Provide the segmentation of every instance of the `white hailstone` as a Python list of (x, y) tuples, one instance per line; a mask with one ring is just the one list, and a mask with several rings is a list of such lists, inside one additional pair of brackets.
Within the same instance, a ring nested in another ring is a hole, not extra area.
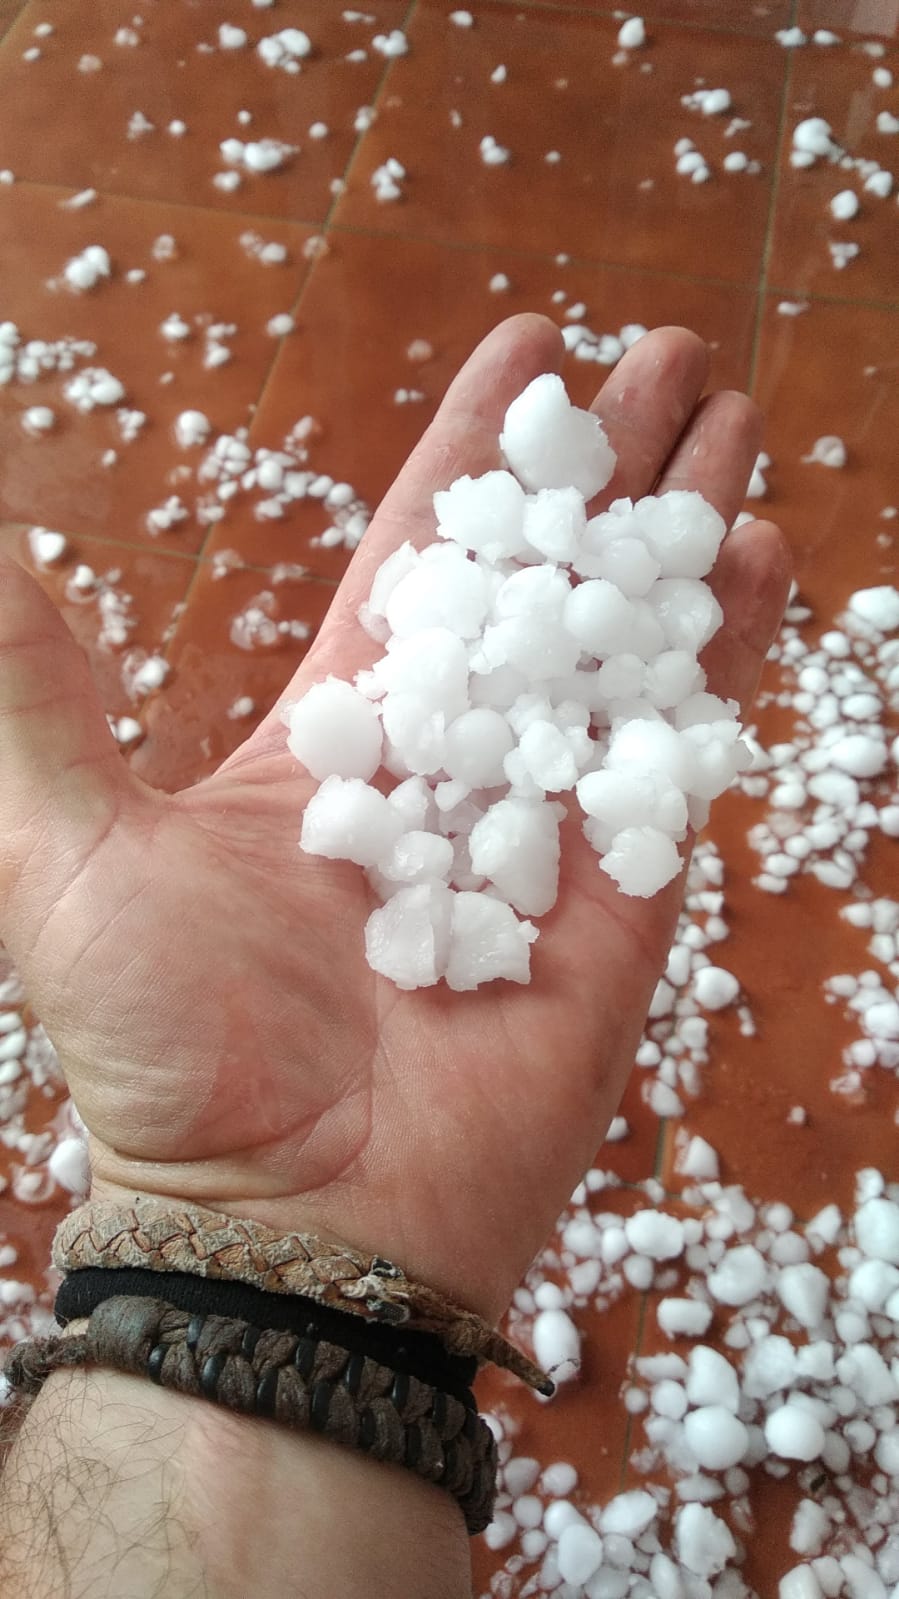
[(712, 1320), (712, 1307), (703, 1301), (685, 1298), (663, 1298), (658, 1304), (656, 1313), (659, 1326), (668, 1338), (683, 1337), (702, 1337), (707, 1332)]
[(419, 700), (422, 706), (441, 713), (448, 721), (468, 709), (468, 653), (464, 642), (445, 627), (428, 627), (408, 638), (388, 640), (387, 654), (374, 667), (372, 673), (378, 691), (395, 696), (397, 700)]
[(148, 656), (134, 674), (131, 681), (132, 691), (136, 694), (148, 693), (162, 684), (166, 679), (170, 669), (167, 662), (161, 656)]
[(55, 412), (48, 406), (33, 406), (26, 409), (22, 415), (21, 422), (24, 431), (31, 436), (37, 438), (42, 436), (53, 429), (56, 419)]
[(634, 897), (652, 897), (677, 876), (683, 866), (676, 847), (667, 835), (652, 827), (628, 827), (615, 835), (607, 852), (599, 862), (600, 869), (617, 883), (623, 892)]
[(599, 1568), (603, 1554), (603, 1541), (592, 1527), (584, 1523), (569, 1525), (562, 1532), (558, 1542), (557, 1560), (559, 1573), (566, 1583), (581, 1585), (589, 1581)]
[(854, 777), (868, 778), (879, 775), (887, 765), (888, 755), (887, 748), (881, 738), (858, 733), (845, 735), (827, 748), (828, 763)]
[(889, 135), (899, 134), (899, 118), (888, 111), (882, 111), (877, 115), (876, 122), (877, 131)]
[(674, 1547), (677, 1558), (688, 1571), (701, 1578), (707, 1579), (723, 1571), (729, 1561), (733, 1559), (737, 1552), (735, 1540), (725, 1522), (719, 1518), (705, 1505), (695, 1503), (683, 1506), (676, 1514)]
[(387, 58), (395, 58), (405, 55), (409, 48), (407, 38), (401, 29), (395, 29), (386, 35), (379, 34), (374, 36), (371, 42), (374, 49)]
[(790, 1536), (790, 1546), (798, 1555), (818, 1555), (830, 1530), (830, 1519), (823, 1507), (814, 1500), (803, 1499), (794, 1514)]
[(638, 1253), (657, 1261), (676, 1258), (682, 1254), (685, 1246), (684, 1226), (677, 1218), (656, 1210), (641, 1210), (626, 1219), (624, 1225), (625, 1235), (631, 1248)]
[(314, 685), (301, 700), (287, 709), (284, 716), (288, 727), (288, 747), (297, 760), (319, 781), (329, 777), (371, 779), (380, 764), (382, 752), (382, 731), (377, 711), (368, 700), (349, 684), (330, 675), (324, 682)]
[(697, 491), (673, 490), (658, 496), (648, 496), (637, 502), (633, 511), (633, 519), (650, 552), (659, 562), (662, 578), (702, 578), (711, 570), (726, 532), (726, 524), (718, 512)]
[(646, 41), (646, 31), (643, 17), (635, 16), (626, 20), (619, 29), (617, 43), (621, 49), (635, 49), (643, 47)]
[(749, 1444), (749, 1434), (745, 1425), (728, 1409), (720, 1405), (709, 1405), (690, 1411), (684, 1419), (684, 1433), (687, 1445), (703, 1470), (722, 1471), (736, 1465), (744, 1458)]
[(837, 193), (830, 202), (829, 209), (831, 214), (835, 219), (843, 221), (852, 219), (858, 214), (859, 208), (858, 198), (854, 191), (846, 189)]
[(602, 769), (587, 774), (577, 782), (577, 797), (582, 809), (592, 822), (588, 835), (595, 847), (605, 850), (609, 848), (614, 837), (629, 827), (654, 829), (677, 841), (686, 836), (687, 808), (683, 792), (662, 773), (636, 767), (625, 770)]
[(603, 1537), (621, 1536), (636, 1541), (651, 1525), (658, 1513), (659, 1507), (653, 1496), (644, 1490), (637, 1489), (628, 1491), (613, 1497), (600, 1512), (599, 1525)]
[(726, 1251), (720, 1262), (708, 1278), (708, 1288), (713, 1297), (721, 1303), (737, 1307), (749, 1303), (767, 1288), (769, 1277), (768, 1268), (763, 1256), (751, 1245), (742, 1245)]
[(197, 410), (188, 410), (179, 414), (175, 421), (174, 426), (177, 443), (183, 449), (200, 446), (207, 441), (211, 428), (209, 418), (203, 413)]
[(472, 829), (469, 840), (472, 869), (476, 874), (487, 877), (514, 907), (526, 915), (542, 916), (552, 907), (557, 897), (560, 852), (558, 820), (550, 804), (527, 800), (503, 799), (491, 806)]
[(86, 1142), (81, 1137), (67, 1137), (60, 1140), (51, 1153), (47, 1163), (50, 1174), (58, 1184), (70, 1193), (83, 1196), (87, 1194), (90, 1184), (90, 1169)]
[(647, 594), (661, 573), (660, 565), (641, 538), (629, 536), (627, 524), (612, 513), (602, 513), (587, 524), (581, 548), (575, 554), (571, 563), (575, 572), (585, 578), (603, 578), (614, 584), (627, 598), (640, 598)]
[(719, 1010), (725, 1008), (736, 1000), (740, 990), (739, 980), (726, 969), (711, 965), (696, 969), (693, 978), (693, 992), (698, 1003), (706, 1010)]
[(769, 1412), (764, 1424), (765, 1441), (772, 1453), (779, 1458), (789, 1460), (811, 1461), (820, 1457), (825, 1444), (825, 1432), (819, 1420), (809, 1410), (797, 1403), (789, 1401)]
[(776, 1291), (785, 1309), (803, 1326), (811, 1329), (819, 1326), (826, 1310), (830, 1292), (830, 1281), (823, 1271), (809, 1263), (798, 1263), (785, 1266), (780, 1270), (776, 1282)]
[(446, 730), (444, 768), (449, 778), (459, 780), (472, 789), (491, 788), (504, 782), (503, 759), (514, 747), (515, 740), (506, 718), (489, 706), (475, 706), (450, 723)]
[(482, 567), (466, 558), (458, 543), (434, 547), (399, 580), (384, 604), (383, 613), (394, 637), (408, 637), (427, 627), (446, 627), (463, 639), (474, 639), (479, 636), (487, 613), (489, 600), (486, 574)]
[[(369, 917), (365, 929), (366, 958), (373, 970), (390, 979), (402, 990), (434, 985), (444, 973), (449, 959), (453, 902), (452, 892), (442, 884), (422, 883), (402, 889)], [(341, 779), (328, 779), (323, 788), (338, 783)]]
[(506, 902), (481, 893), (462, 891), (453, 896), (450, 952), (445, 974), (448, 986), (455, 991), (467, 991), (499, 978), (524, 984), (530, 980), (530, 946), (538, 936), (537, 930), (530, 921), (520, 921)]
[(889, 632), (899, 628), (899, 590), (889, 585), (882, 585), (875, 587), (856, 591), (849, 599), (848, 610), (852, 618), (879, 632)]
[(465, 549), (478, 553), (490, 562), (525, 553), (524, 521), (526, 500), (524, 491), (510, 472), (496, 469), (476, 479), (466, 476), (457, 479), (449, 489), (435, 493), (434, 500), (438, 536), (453, 539)]
[(109, 406), (118, 404), (125, 396), (125, 390), (121, 382), (106, 370), (101, 368), (86, 368), (67, 383), (64, 390), (65, 396), (80, 413), (89, 413), (99, 406)]
[(220, 25), (218, 32), (219, 47), (223, 50), (234, 50), (243, 48), (247, 42), (248, 36), (242, 28), (226, 23)]
[(852, 1271), (849, 1278), (849, 1297), (858, 1301), (868, 1310), (879, 1311), (886, 1305), (887, 1301), (899, 1288), (899, 1268), (878, 1260), (866, 1260)]
[(77, 292), (81, 292), (92, 289), (102, 278), (108, 278), (111, 274), (111, 263), (109, 255), (103, 246), (94, 245), (88, 247), (77, 256), (71, 259), (64, 268), (63, 275), (68, 286)]
[(28, 539), (30, 551), (35, 562), (40, 566), (50, 566), (60, 559), (68, 551), (68, 541), (62, 533), (42, 527), (34, 527), (29, 532)]
[(611, 772), (649, 771), (665, 779), (681, 791), (690, 791), (695, 773), (694, 753), (682, 733), (661, 719), (652, 720), (634, 716), (630, 718), (615, 718), (606, 760), (606, 769)]
[(691, 1405), (698, 1407), (719, 1406), (736, 1415), (739, 1407), (740, 1397), (737, 1373), (723, 1354), (709, 1346), (699, 1345), (690, 1350), (686, 1381), (686, 1394)]
[(585, 500), (589, 500), (610, 482), (616, 458), (597, 417), (572, 405), (561, 378), (555, 374), (541, 374), (508, 407), (500, 437), (500, 446), (511, 469), (528, 490), (575, 487)]
[(846, 447), (842, 439), (837, 436), (827, 436), (821, 437), (815, 441), (808, 455), (802, 457), (803, 463), (816, 463), (835, 469), (840, 469), (845, 466), (848, 458)]
[(707, 1141), (699, 1136), (692, 1136), (676, 1163), (676, 1169), (681, 1174), (702, 1182), (716, 1180), (719, 1175), (719, 1162), (717, 1153)]
[(378, 864), (378, 871), (386, 878), (397, 883), (413, 883), (437, 879), (447, 880), (454, 863), (454, 853), (451, 841), (439, 835), (421, 830), (411, 830), (396, 839)]
[(778, 1589), (778, 1599), (824, 1599), (824, 1592), (811, 1566), (801, 1565), (791, 1569), (780, 1579)]
[(561, 1309), (548, 1309), (540, 1311), (534, 1319), (532, 1337), (535, 1358), (539, 1366), (550, 1375), (556, 1384), (572, 1380), (579, 1373), (581, 1364), (580, 1339), (576, 1326), (567, 1313)]
[[(311, 53), (312, 44), (308, 35), (298, 28), (288, 27), (272, 35), (263, 37), (257, 45), (257, 53), (267, 66), (280, 69), (292, 73), (299, 71), (299, 62)], [(252, 0), (256, 5), (269, 4), (272, 0)]]
[(586, 514), (583, 496), (574, 488), (546, 488), (526, 500), (524, 519), (524, 536), (529, 546), (538, 551), (547, 560), (564, 563), (571, 563), (577, 555), (586, 527)]
[(603, 578), (592, 578), (584, 581), (570, 591), (565, 601), (564, 624), (566, 629), (585, 652), (598, 657), (605, 657), (626, 651), (633, 635), (634, 615), (631, 603), (614, 584)]
[(662, 578), (649, 593), (648, 602), (661, 627), (665, 640), (670, 648), (687, 650), (697, 655), (723, 623), (723, 612), (712, 591), (701, 579), (673, 578)]
[(869, 1407), (892, 1404), (899, 1398), (899, 1386), (879, 1351), (873, 1345), (858, 1341), (836, 1361), (836, 1375), (839, 1381), (854, 1392)]
[(899, 1205), (888, 1199), (876, 1197), (868, 1200), (855, 1212), (854, 1221), (855, 1238), (859, 1248), (866, 1257), (899, 1267)]
[(289, 313), (278, 313), (271, 317), (266, 325), (266, 332), (269, 336), (277, 338), (284, 337), (294, 330), (296, 325), (294, 317)]
[(832, 132), (830, 125), (821, 117), (814, 117), (802, 120), (793, 131), (792, 141), (794, 149), (815, 156), (829, 155), (833, 149)]
[(518, 786), (528, 777), (546, 792), (556, 793), (571, 789), (577, 780), (580, 770), (590, 758), (594, 747), (588, 733), (582, 727), (563, 730), (551, 721), (537, 719), (529, 723), (520, 736), (518, 748), (507, 757), (504, 763), (505, 776)]
[(402, 821), (385, 797), (359, 778), (344, 778), (334, 775), (327, 777), (309, 801), (304, 812), (300, 845), (305, 853), (333, 859), (350, 860), (361, 866), (374, 868), (404, 831)]

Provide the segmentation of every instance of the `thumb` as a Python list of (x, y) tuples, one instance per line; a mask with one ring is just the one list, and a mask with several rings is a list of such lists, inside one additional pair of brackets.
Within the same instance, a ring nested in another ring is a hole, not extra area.
[(3, 906), (0, 934), (5, 934), (8, 912), (15, 909), (16, 891), (26, 877), (41, 884), (41, 898), (52, 904), (95, 846), (110, 830), (132, 781), (108, 727), (85, 656), (58, 611), (37, 583), (16, 562), (0, 555), (0, 900)]

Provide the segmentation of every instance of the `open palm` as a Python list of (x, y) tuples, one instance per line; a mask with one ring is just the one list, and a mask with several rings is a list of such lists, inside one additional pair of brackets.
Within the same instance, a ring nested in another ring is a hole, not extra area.
[[(600, 871), (573, 818), (564, 826), (560, 902), (542, 924), (529, 987), (499, 982), (463, 995), (439, 987), (403, 994), (369, 971), (361, 933), (372, 903), (356, 867), (304, 856), (296, 850), (302, 810), (313, 788), (287, 751), (278, 707), (214, 776), (174, 797), (152, 791), (130, 773), (111, 740), (83, 657), (49, 601), (19, 567), (0, 566), (0, 932), (57, 1047), (78, 1109), (89, 1127), (95, 1187), (177, 1196), (374, 1249), (489, 1317), (497, 1316), (600, 1142), (622, 1092), (679, 907), (681, 879), (651, 901), (626, 899)], [(560, 367), (559, 332), (544, 318), (523, 315), (498, 327), (473, 354), (373, 522), (314, 646), (283, 696), (290, 701), (330, 671), (348, 679), (376, 653), (355, 619), (377, 565), (403, 539), (432, 540), (431, 495), (463, 472), (477, 474), (498, 464), (496, 440), (506, 406), (537, 373)], [(620, 460), (604, 500), (670, 487), (698, 488), (730, 522), (740, 505), (758, 445), (760, 421), (746, 397), (728, 393), (699, 400), (709, 367), (706, 347), (691, 333), (669, 328), (646, 336), (625, 356), (594, 402)], [(711, 690), (748, 701), (784, 602), (788, 566), (776, 528), (756, 522), (726, 539), (713, 579), (727, 622), (706, 659)]]

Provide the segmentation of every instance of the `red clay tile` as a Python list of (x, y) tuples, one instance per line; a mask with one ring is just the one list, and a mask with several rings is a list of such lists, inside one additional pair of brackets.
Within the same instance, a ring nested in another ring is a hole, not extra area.
[[(141, 698), (128, 693), (128, 670), (130, 662), (161, 651), (193, 578), (197, 564), (190, 558), (137, 549), (80, 535), (70, 538), (63, 557), (42, 569), (30, 545), (28, 529), (0, 523), (0, 547), (20, 562), (38, 581), (59, 609), (72, 633), (87, 655), (104, 710), (110, 715), (136, 717)], [(82, 589), (72, 580), (79, 566), (89, 567), (98, 581)], [(112, 599), (107, 623), (101, 608)]]
[[(733, 0), (655, 0), (635, 6), (633, 12), (601, 5), (597, 0), (541, 0), (545, 7), (550, 8), (557, 4), (562, 9), (598, 11), (608, 15), (611, 10), (620, 23), (625, 16), (638, 13), (647, 21), (685, 22), (713, 29), (770, 36), (775, 29), (785, 26), (791, 21), (792, 0)], [(509, 0), (510, 4), (520, 6), (520, 0)]]
[[(452, 242), (510, 245), (659, 270), (677, 271), (747, 283), (757, 275), (765, 230), (785, 58), (778, 45), (759, 39), (742, 41), (739, 84), (734, 81), (732, 38), (659, 24), (653, 31), (654, 46), (623, 65), (614, 65), (616, 23), (605, 16), (531, 10), (518, 12), (484, 1), (471, 30), (451, 26), (442, 7), (422, 4), (409, 27), (411, 53), (393, 65), (373, 128), (351, 169), (347, 190), (335, 212), (336, 221)], [(752, 125), (730, 141), (726, 139), (727, 117), (705, 118), (680, 106), (681, 97), (695, 90), (698, 68), (706, 85), (732, 85), (735, 112)], [(712, 182), (698, 184), (675, 172), (674, 144), (682, 137), (691, 137), (715, 168)], [(373, 197), (372, 174), (392, 156), (408, 170), (401, 199), (383, 204)], [(761, 174), (722, 174), (720, 160), (735, 147), (763, 164)], [(505, 165), (484, 165), (478, 146), (489, 135), (512, 155)], [(507, 81), (493, 84), (491, 74), (498, 65), (507, 67)], [(553, 150), (562, 158), (554, 165), (544, 159)]]
[[(80, 188), (89, 185), (119, 194), (210, 206), (222, 211), (323, 221), (332, 203), (331, 182), (341, 177), (356, 142), (354, 119), (358, 108), (372, 102), (386, 63), (370, 46), (373, 34), (398, 27), (407, 8), (404, 0), (376, 0), (377, 24), (346, 24), (340, 8), (321, 0), (287, 0), (274, 12), (241, 10), (240, 19), (224, 0), (178, 0), (147, 12), (136, 30), (132, 0), (105, 0), (102, 6), (88, 9), (77, 0), (54, 0), (54, 35), (39, 42), (41, 58), (25, 61), (21, 52), (32, 45), (33, 8), (12, 28), (0, 53), (0, 84), (4, 106), (4, 162), (20, 177)], [(218, 147), (227, 138), (279, 140), (300, 149), (281, 170), (245, 177), (239, 189), (226, 193), (212, 184), (213, 175), (226, 168)], [(298, 75), (265, 65), (255, 50), (257, 41), (289, 26), (305, 30), (316, 48)], [(239, 50), (217, 48), (219, 26), (243, 23), (250, 43)], [(153, 128), (129, 137), (129, 122), (138, 112)], [(321, 121), (330, 129), (326, 138), (310, 138), (307, 129)], [(171, 121), (185, 122), (187, 133), (177, 138), (167, 131)], [(138, 42), (131, 45), (114, 42), (122, 27)], [(85, 58), (103, 63), (99, 70), (78, 70)], [(349, 51), (366, 49), (365, 61), (347, 61)], [(242, 124), (238, 113), (249, 108), (253, 121)]]
[[(811, 47), (794, 52), (787, 104), (787, 120), (768, 282), (797, 296), (808, 294), (899, 302), (899, 213), (895, 190), (885, 198), (865, 189), (863, 175), (821, 158), (811, 168), (794, 169), (789, 162), (792, 131), (800, 121), (814, 114), (830, 122), (834, 141), (852, 157), (874, 162), (899, 178), (899, 135), (877, 131), (878, 113), (899, 113), (899, 90), (877, 88), (871, 76), (876, 66), (891, 65), (899, 80), (899, 53), (893, 51), (881, 63), (856, 49)], [(836, 221), (829, 209), (834, 196), (847, 189), (857, 196), (861, 208), (852, 220)], [(829, 245), (857, 245), (860, 253), (842, 268), (835, 267)]]
[[(766, 448), (774, 460), (768, 476), (770, 493), (759, 509), (780, 521), (791, 541), (802, 596), (824, 616), (832, 615), (861, 583), (885, 582), (895, 558), (894, 523), (881, 518), (881, 512), (898, 501), (892, 452), (882, 443), (899, 432), (899, 402), (894, 359), (899, 333), (899, 313), (869, 307), (812, 302), (809, 310), (798, 316), (780, 316), (772, 297), (763, 320), (755, 395), (767, 418)], [(818, 437), (840, 436), (848, 450), (847, 466), (840, 470), (802, 461)]]
[[(321, 423), (321, 433), (310, 445), (310, 467), (351, 483), (374, 508), (432, 417), (447, 384), (476, 343), (501, 317), (525, 310), (543, 311), (566, 325), (565, 310), (585, 305), (579, 319), (597, 333), (617, 333), (624, 323), (651, 325), (681, 322), (696, 329), (714, 345), (712, 382), (716, 386), (742, 385), (747, 379), (756, 297), (741, 289), (577, 264), (564, 266), (505, 250), (452, 250), (432, 243), (334, 231), (329, 235), (330, 253), (317, 264), (300, 306), (298, 334), (286, 341), (258, 410), (250, 440), (257, 445), (276, 449), (299, 418), (310, 413)], [(256, 521), (251, 506), (261, 495), (235, 497), (213, 533), (208, 550), (236, 549), (246, 562), (264, 567), (278, 561), (299, 561), (318, 573), (338, 577), (346, 565), (346, 552), (313, 547), (329, 520), (319, 501), (296, 502), (282, 521)], [(570, 356), (565, 373), (578, 404), (589, 403), (608, 370)], [(412, 389), (425, 396), (419, 403), (394, 404), (396, 391)], [(509, 291), (491, 293), (490, 282), (500, 272), (509, 278)], [(424, 360), (408, 358), (418, 340), (434, 352)], [(552, 302), (556, 291), (565, 293), (564, 306)]]
[[(145, 715), (147, 737), (132, 755), (133, 768), (153, 786), (171, 791), (188, 786), (210, 773), (244, 740), (279, 696), (303, 657), (329, 606), (334, 589), (327, 583), (288, 581), (274, 584), (264, 574), (241, 571), (217, 579), (209, 562), (199, 566), (186, 611), (166, 652), (172, 674), (162, 689), (148, 699)], [(308, 632), (305, 638), (276, 630), (293, 622)], [(250, 699), (253, 708), (238, 703)]]
[[(60, 208), (66, 192), (18, 184), (0, 191), (0, 250), (4, 263), (4, 316), (17, 324), (22, 340), (75, 338), (94, 342), (96, 355), (80, 357), (76, 367), (104, 367), (125, 385), (124, 407), (144, 412), (148, 421), (132, 443), (124, 443), (115, 407), (103, 407), (83, 416), (63, 397), (68, 375), (45, 372), (34, 382), (13, 381), (0, 388), (0, 515), (73, 530), (147, 543), (146, 514), (180, 490), (194, 510), (181, 475), (196, 466), (202, 451), (178, 449), (171, 430), (175, 417), (186, 408), (202, 410), (217, 430), (247, 423), (279, 345), (265, 330), (269, 318), (292, 307), (309, 266), (302, 253), (310, 230), (281, 223), (261, 224), (262, 232), (241, 220), (179, 207), (102, 197), (81, 209)], [(88, 292), (49, 288), (46, 280), (59, 278), (67, 261), (91, 244), (103, 244), (112, 259), (112, 276)], [(207, 531), (191, 517), (157, 540), (160, 546), (189, 551), (198, 548)], [(220, 341), (234, 353), (229, 363), (206, 370), (207, 326), (222, 323), (237, 330)], [(247, 253), (240, 239), (249, 232), (288, 249), (285, 264), (265, 265)], [(24, 410), (38, 404), (56, 411), (56, 425), (44, 437), (29, 437), (21, 425)], [(189, 338), (165, 339), (158, 328), (174, 312), (190, 326)], [(166, 236), (175, 240), (175, 259), (154, 259), (154, 242)], [(109, 448), (119, 453), (114, 466), (100, 464)], [(142, 282), (126, 281), (134, 269), (147, 273)]]
[(825, 28), (836, 31), (844, 36), (863, 35), (894, 39), (899, 35), (899, 0), (857, 0), (849, 7), (844, 0), (799, 0), (797, 20), (804, 29)]

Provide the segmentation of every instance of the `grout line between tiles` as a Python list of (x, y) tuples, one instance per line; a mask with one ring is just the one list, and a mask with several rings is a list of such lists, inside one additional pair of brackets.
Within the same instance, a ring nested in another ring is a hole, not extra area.
[[(618, 1492), (623, 1491), (626, 1485), (631, 1449), (634, 1424), (637, 1418), (628, 1410), (619, 1473)], [(635, 1362), (639, 1357), (642, 1347), (648, 1304), (648, 1295), (645, 1291), (641, 1296), (636, 1330), (631, 1357)]]
[(16, 176), (15, 190), (36, 190), (68, 196), (83, 192), (85, 187), (93, 188), (98, 198), (137, 206), (168, 208), (191, 212), (203, 217), (253, 224), (297, 226), (319, 232), (324, 225), (324, 220), (296, 217), (274, 212), (256, 212), (211, 205), (164, 196), (136, 195), (92, 185), (82, 186), (81, 190), (76, 185), (55, 183), (42, 179)]
[(747, 384), (749, 393), (754, 393), (757, 378), (763, 321), (766, 304), (768, 274), (779, 200), (788, 103), (792, 80), (793, 52), (787, 49), (784, 72), (774, 160), (774, 167), (768, 213), (757, 290), (757, 302)]

